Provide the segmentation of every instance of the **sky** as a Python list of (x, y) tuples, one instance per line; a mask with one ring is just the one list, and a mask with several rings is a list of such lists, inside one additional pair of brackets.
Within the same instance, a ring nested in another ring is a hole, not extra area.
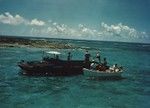
[(95, 40), (112, 41), (116, 41), (135, 42), (150, 43), (150, 0), (0, 0), (0, 35), (24, 36), (40, 37), (59, 38), (80, 39)]

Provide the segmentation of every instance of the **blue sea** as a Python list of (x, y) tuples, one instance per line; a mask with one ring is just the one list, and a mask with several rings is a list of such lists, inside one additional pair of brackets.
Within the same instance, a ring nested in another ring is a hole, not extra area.
[[(149, 108), (150, 106), (150, 44), (134, 43), (109, 42), (95, 41), (73, 40), (49, 39), (47, 40), (52, 41), (56, 41), (66, 43), (72, 45), (79, 46), (74, 49), (55, 49), (39, 48), (19, 47), (21, 48), (13, 47), (10, 48), (6, 47), (1, 47), (0, 50), (0, 108)], [(97, 78), (90, 78), (86, 76), (82, 75), (75, 76), (69, 77), (31, 77), (20, 75), (19, 72), (21, 71), (16, 63), (23, 59), (26, 60), (41, 60), (42, 52), (52, 50), (58, 51), (62, 53), (62, 58), (67, 60), (67, 53), (70, 51), (72, 54), (72, 59), (83, 59), (84, 57), (85, 49), (88, 49), (89, 53), (94, 56), (99, 51), (103, 59), (105, 56), (110, 66), (116, 63), (124, 67), (123, 79), (119, 80), (101, 80)]]

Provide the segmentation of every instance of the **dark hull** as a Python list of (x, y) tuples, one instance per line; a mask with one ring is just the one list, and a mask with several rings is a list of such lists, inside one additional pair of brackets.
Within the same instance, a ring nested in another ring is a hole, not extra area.
[(32, 76), (67, 76), (78, 75), (83, 74), (83, 68), (84, 64), (83, 66), (84, 62), (82, 61), (54, 61), (56, 62), (52, 61), (54, 62), (41, 62), (33, 63), (29, 62), (31, 63), (22, 62), (18, 63), (18, 65), (22, 70), (22, 72), (21, 73), (25, 75)]

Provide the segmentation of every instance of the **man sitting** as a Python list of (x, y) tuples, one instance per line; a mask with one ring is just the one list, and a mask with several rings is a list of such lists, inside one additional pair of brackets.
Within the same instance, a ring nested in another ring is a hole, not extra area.
[(97, 61), (96, 63), (93, 59), (92, 62), (90, 66), (90, 68), (95, 70), (98, 64), (97, 65)]

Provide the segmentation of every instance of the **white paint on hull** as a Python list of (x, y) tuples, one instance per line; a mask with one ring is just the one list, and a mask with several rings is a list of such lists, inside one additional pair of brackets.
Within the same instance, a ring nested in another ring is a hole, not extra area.
[(116, 72), (112, 72), (108, 71), (104, 72), (106, 71), (101, 71), (89, 69), (84, 68), (83, 71), (85, 76), (99, 77), (121, 77), (122, 71)]

